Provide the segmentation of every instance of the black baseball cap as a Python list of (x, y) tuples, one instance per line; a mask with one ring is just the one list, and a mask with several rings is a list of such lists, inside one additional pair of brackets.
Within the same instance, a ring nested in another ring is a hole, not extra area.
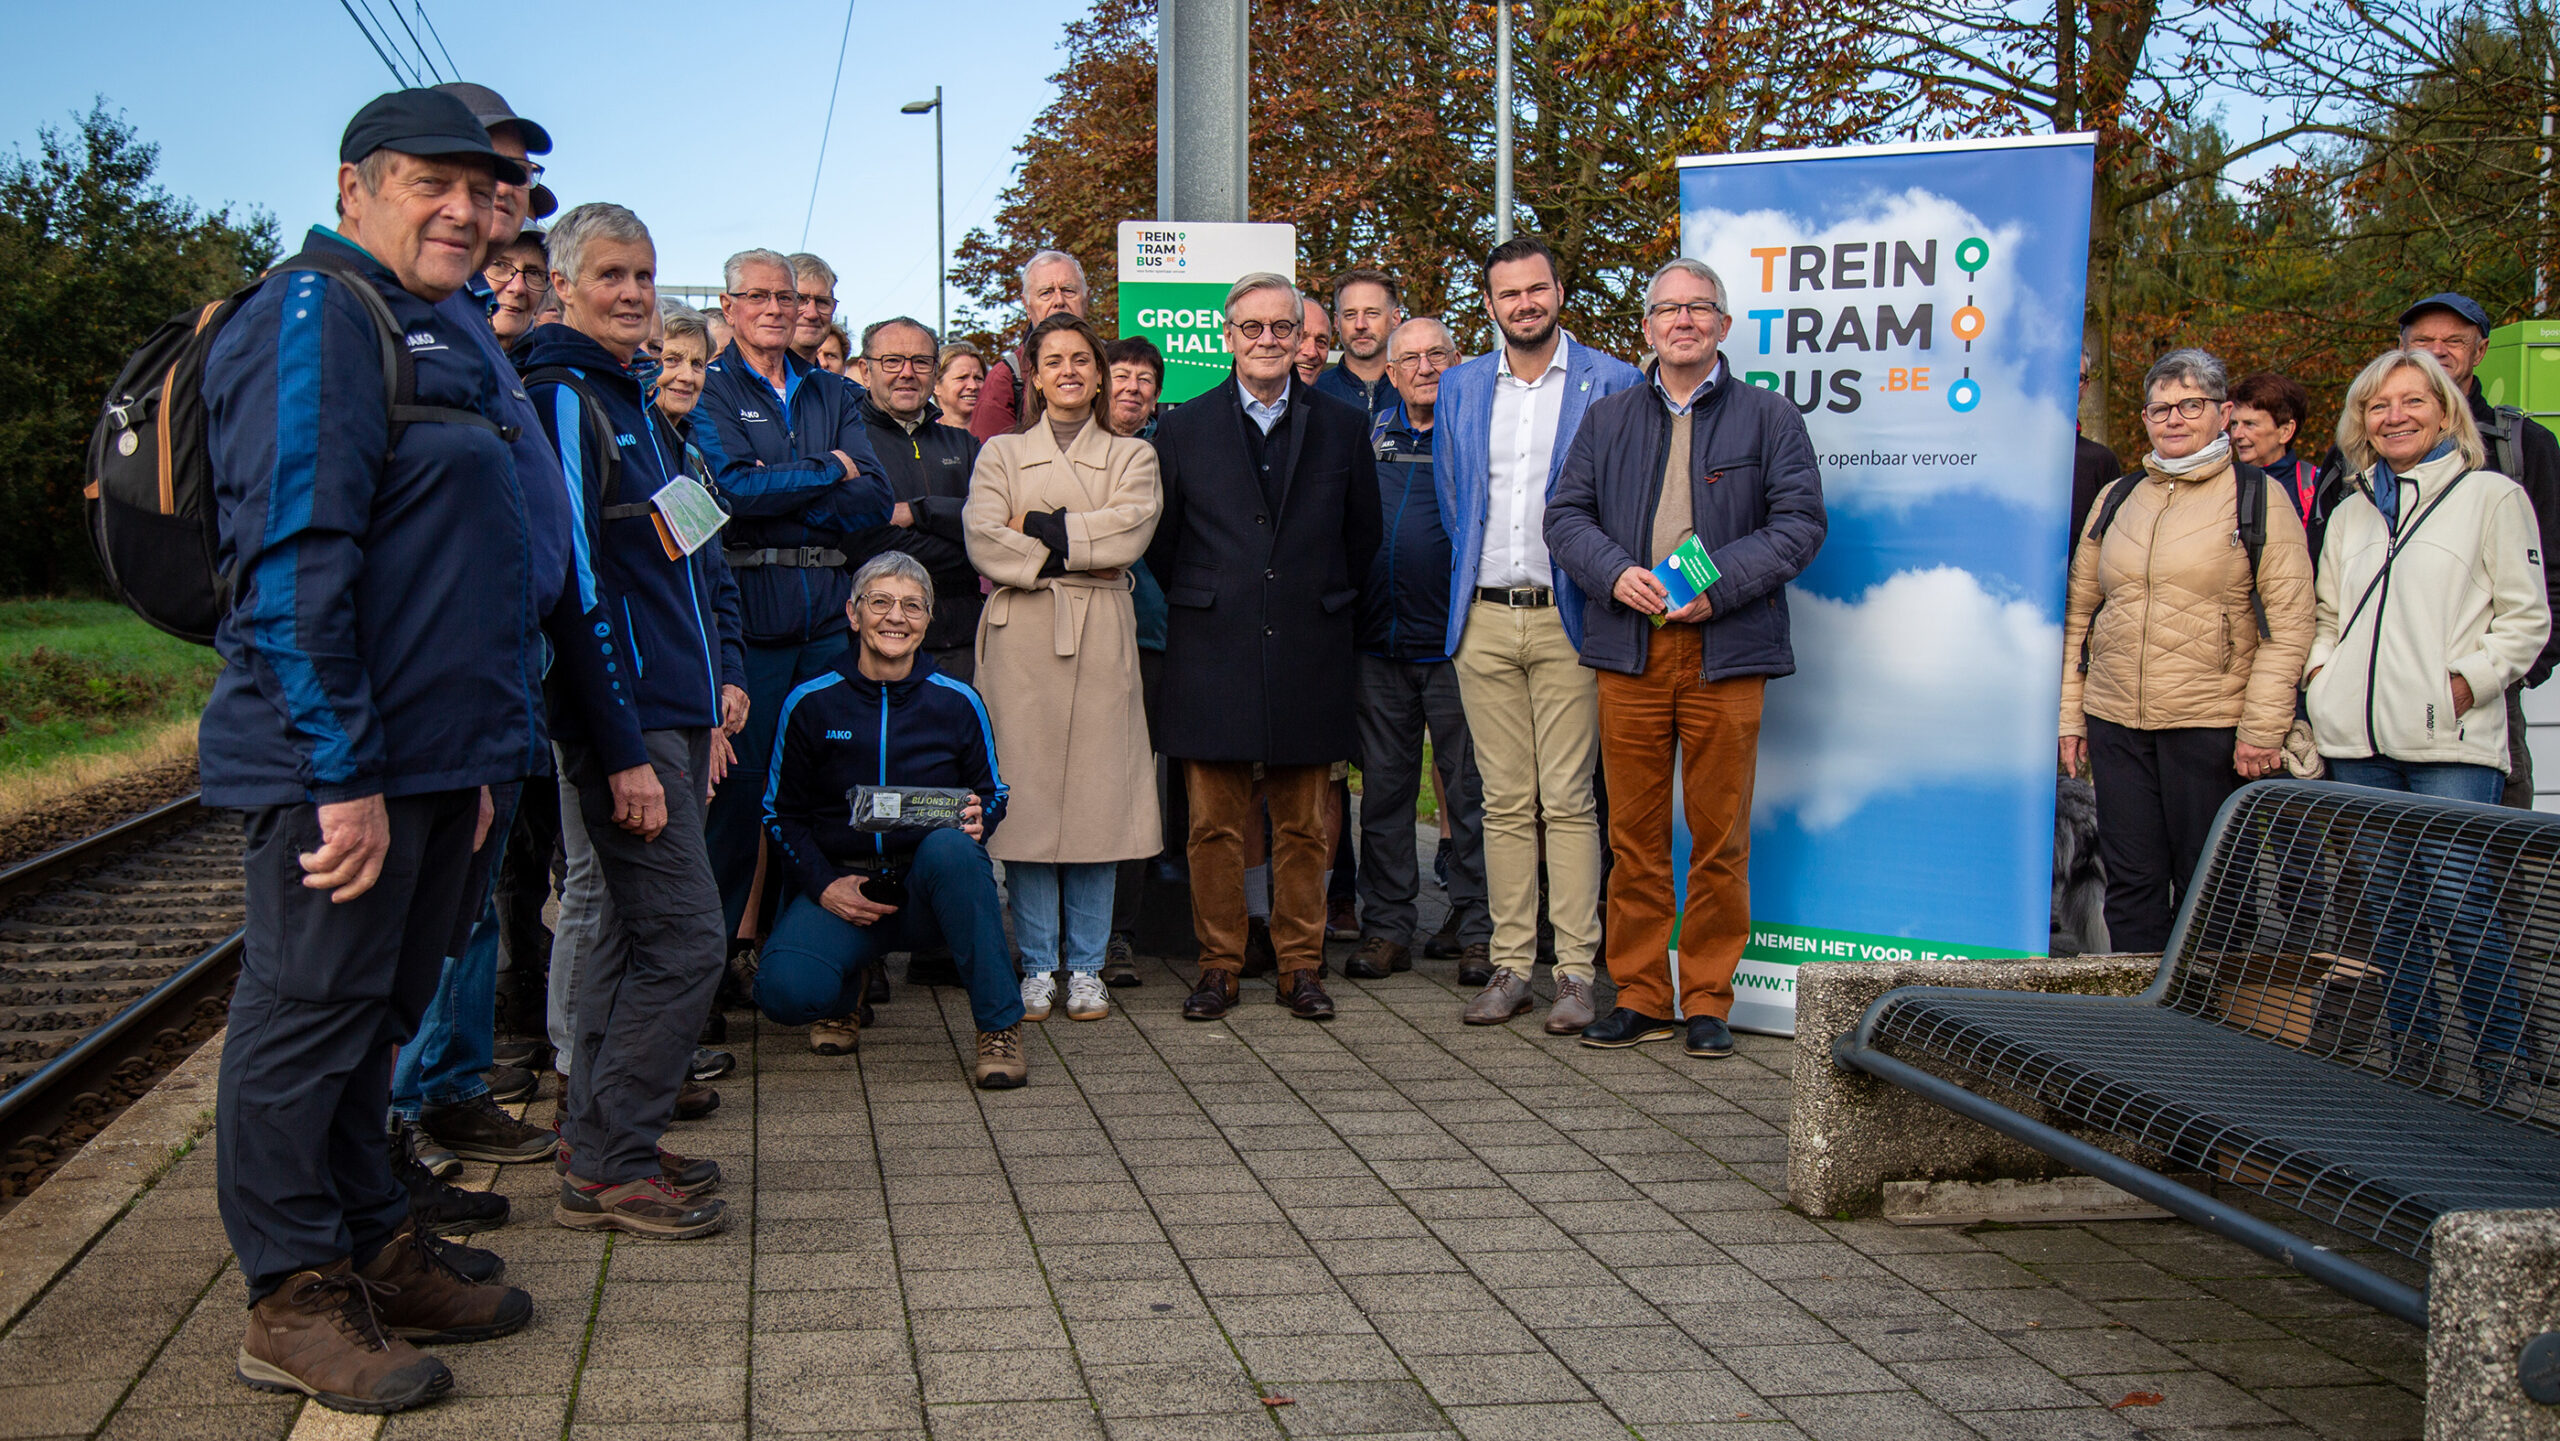
[(481, 124), (493, 134), (500, 124), (510, 124), (516, 127), (529, 154), (540, 155), (549, 153), (554, 144), (547, 131), (538, 124), (514, 112), (502, 96), (490, 88), (476, 83), (455, 81), (438, 85), (431, 88), (462, 100)]
[(529, 178), (522, 163), (495, 150), (484, 127), (463, 100), (435, 89), (412, 88), (381, 95), (358, 111), (342, 135), (341, 162), (356, 163), (380, 149), (424, 157), (475, 156), (489, 160), (497, 179), (519, 185)]
[(2492, 328), (2487, 313), (2477, 302), (2460, 293), (2442, 292), (2418, 300), (2403, 311), (2398, 318), (2398, 326), (2404, 330), (2419, 317), (2430, 310), (2443, 310), (2454, 314), (2477, 328), (2485, 338)]

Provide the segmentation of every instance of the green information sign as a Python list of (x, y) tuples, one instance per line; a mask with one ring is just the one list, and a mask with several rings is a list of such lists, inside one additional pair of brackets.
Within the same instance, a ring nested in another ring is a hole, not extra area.
[(1126, 221), (1119, 226), (1119, 332), (1125, 336), (1145, 336), (1164, 353), (1167, 371), (1162, 400), (1171, 404), (1197, 397), (1226, 378), (1233, 364), (1224, 339), (1223, 306), (1229, 286), (1248, 273), (1267, 271), (1294, 278), (1296, 266), (1294, 225)]

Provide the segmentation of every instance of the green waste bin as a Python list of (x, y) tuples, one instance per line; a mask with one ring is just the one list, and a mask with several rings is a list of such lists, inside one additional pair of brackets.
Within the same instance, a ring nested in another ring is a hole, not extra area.
[(2490, 333), (2488, 348), (2475, 374), (2484, 396), (2492, 406), (2512, 405), (2560, 435), (2560, 319), (2529, 319), (2498, 327)]

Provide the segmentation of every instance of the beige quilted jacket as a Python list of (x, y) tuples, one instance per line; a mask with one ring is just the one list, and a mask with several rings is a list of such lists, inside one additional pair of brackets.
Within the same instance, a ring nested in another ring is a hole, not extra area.
[[(2296, 685), (2313, 638), (2315, 609), (2312, 569), (2300, 520), (2278, 485), (2269, 483), (2266, 532), (2257, 578), (2271, 635), (2261, 639), (2251, 605), (2248, 559), (2237, 532), (2234, 476), (2227, 463), (2197, 475), (2177, 478), (2152, 469), (2124, 503), (2101, 540), (2082, 533), (2070, 565), (2059, 734), (2084, 737), (2087, 715), (2144, 730), (2235, 726), (2243, 744), (2281, 746), (2294, 716)], [(2088, 670), (2080, 672), (2084, 636), (2088, 637)], [(2093, 528), (2104, 500), (2087, 517)]]

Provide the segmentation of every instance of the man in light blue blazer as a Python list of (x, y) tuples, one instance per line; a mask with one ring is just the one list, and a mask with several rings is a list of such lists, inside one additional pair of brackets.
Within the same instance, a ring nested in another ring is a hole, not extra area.
[(1600, 397), (1645, 384), (1635, 367), (1571, 340), (1558, 326), (1563, 294), (1550, 248), (1534, 237), (1518, 237), (1494, 248), (1483, 267), (1486, 307), (1503, 343), (1448, 372), (1440, 391), (1435, 486), (1452, 545), (1447, 644), (1454, 661), (1484, 791), (1484, 853), (1493, 935), (1488, 952), (1462, 956), (1460, 982), (1482, 987), (1463, 1012), (1467, 1024), (1502, 1024), (1531, 1008), (1539, 901), (1540, 821), (1544, 821), (1548, 908), (1555, 936), (1555, 998), (1544, 1025), (1551, 1034), (1577, 1034), (1595, 1018), (1592, 994), (1603, 848), (1593, 789), (1598, 727), (1595, 679), (1578, 658), (1583, 599), (1568, 575), (1551, 565), (1543, 534), (1544, 510), (1582, 417)]

